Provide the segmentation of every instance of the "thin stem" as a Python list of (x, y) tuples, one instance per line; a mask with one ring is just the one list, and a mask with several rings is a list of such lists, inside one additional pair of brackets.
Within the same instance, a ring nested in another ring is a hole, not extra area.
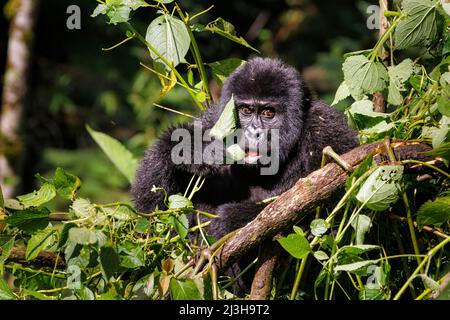
[[(410, 233), (411, 239), (413, 246), (414, 251), (416, 255), (420, 255), (420, 251), (417, 240), (415, 232), (414, 224), (413, 223), (412, 214), (409, 203), (408, 197), (405, 190), (402, 193), (402, 198), (405, 205), (407, 216), (407, 222)], [(419, 265), (421, 261), (419, 257), (417, 257), (417, 262)]]
[(413, 281), (415, 277), (423, 268), (428, 261), (441, 249), (447, 244), (450, 242), (450, 238), (447, 238), (429, 251), (426, 256), (422, 261), (420, 264), (398, 292), (393, 299), (394, 300), (399, 300), (399, 299), (412, 281)]
[(297, 294), (297, 293), (302, 275), (306, 266), (308, 255), (302, 259), (299, 270), (296, 276), (293, 288), (291, 292), (290, 299), (290, 300), (294, 300)]

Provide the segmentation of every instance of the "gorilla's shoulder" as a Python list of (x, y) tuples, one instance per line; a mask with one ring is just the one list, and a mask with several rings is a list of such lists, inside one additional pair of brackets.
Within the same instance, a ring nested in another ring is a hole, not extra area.
[(334, 108), (329, 106), (321, 101), (313, 101), (309, 109), (307, 110), (304, 123), (305, 123), (305, 134), (309, 135), (313, 138), (312, 140), (322, 148), (328, 145), (332, 147), (337, 153), (344, 153), (358, 146), (358, 139), (357, 132), (348, 126), (346, 117), (340, 112)]

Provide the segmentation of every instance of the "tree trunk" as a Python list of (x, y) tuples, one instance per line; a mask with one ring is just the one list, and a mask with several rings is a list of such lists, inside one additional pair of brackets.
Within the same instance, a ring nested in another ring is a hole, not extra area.
[(7, 59), (4, 78), (4, 82), (0, 120), (0, 183), (2, 187), (5, 198), (9, 198), (13, 196), (14, 188), (15, 169), (14, 165), (21, 152), (20, 126), (25, 103), (25, 98), (28, 90), (27, 85), (27, 78), (32, 48), (34, 32), (33, 28), (36, 20), (37, 10), (39, 0), (19, 0), (20, 3), (16, 13), (11, 22), (9, 34)]

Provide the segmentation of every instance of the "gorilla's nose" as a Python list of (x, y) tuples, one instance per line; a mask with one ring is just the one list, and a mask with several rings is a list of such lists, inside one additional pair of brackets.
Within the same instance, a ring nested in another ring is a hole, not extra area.
[(265, 133), (261, 128), (257, 128), (249, 127), (245, 132), (245, 137), (247, 140), (257, 142), (265, 139)]

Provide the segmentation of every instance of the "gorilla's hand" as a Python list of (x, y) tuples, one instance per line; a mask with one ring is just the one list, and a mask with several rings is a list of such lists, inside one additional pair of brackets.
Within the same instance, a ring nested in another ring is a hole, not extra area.
[(246, 202), (232, 203), (228, 203), (221, 205), (216, 209), (215, 213), (218, 217), (217, 219), (213, 219), (210, 225), (206, 227), (206, 231), (210, 234), (214, 235), (217, 240), (229, 233), (237, 229), (246, 225), (249, 221), (253, 220), (266, 205), (260, 205), (253, 202)]

